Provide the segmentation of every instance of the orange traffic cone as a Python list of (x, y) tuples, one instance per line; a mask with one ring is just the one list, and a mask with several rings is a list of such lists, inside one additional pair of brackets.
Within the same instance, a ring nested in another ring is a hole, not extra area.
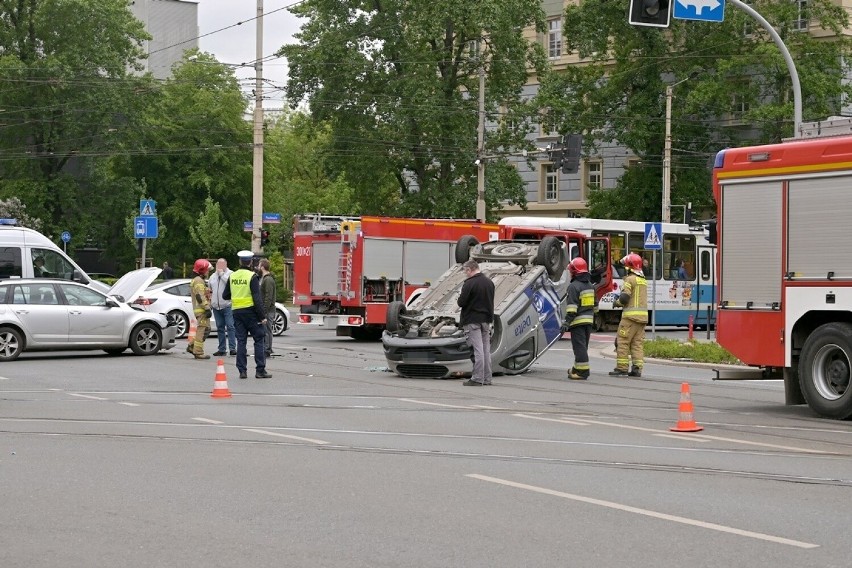
[(191, 319), (189, 330), (187, 336), (188, 343), (186, 351), (193, 354), (194, 344), (195, 338), (197, 330), (197, 323), (195, 319)]
[(703, 427), (697, 425), (694, 418), (694, 411), (690, 393), (690, 388), (688, 383), (684, 382), (681, 386), (681, 396), (679, 406), (679, 411), (680, 417), (675, 427), (670, 428), (671, 431), (678, 432), (697, 432), (703, 430)]
[(217, 362), (217, 371), (215, 377), (214, 388), (211, 394), (211, 398), (228, 398), (232, 396), (229, 390), (227, 382), (227, 377), (224, 368), (224, 361), (220, 358)]

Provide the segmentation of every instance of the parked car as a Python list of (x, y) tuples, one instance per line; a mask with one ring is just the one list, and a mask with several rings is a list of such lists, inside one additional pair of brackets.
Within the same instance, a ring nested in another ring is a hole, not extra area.
[(101, 349), (112, 355), (117, 355), (129, 348), (137, 355), (150, 355), (175, 347), (176, 327), (173, 321), (165, 315), (135, 309), (124, 301), (124, 297), (131, 297), (148, 286), (161, 270), (146, 268), (126, 274), (105, 294), (81, 283), (51, 279), (15, 279), (0, 282), (0, 332), (0, 361), (13, 361), (23, 352), (36, 351)]
[[(164, 313), (173, 317), (177, 323), (177, 338), (184, 338), (188, 333), (191, 321), (195, 319), (190, 294), (190, 285), (191, 279), (174, 279), (155, 283), (145, 290), (131, 301), (132, 304), (150, 312)], [(276, 319), (273, 323), (273, 336), (280, 336), (288, 329), (290, 314), (286, 306), (276, 302)], [(211, 318), (211, 334), (216, 332), (215, 318)]]
[(459, 321), (461, 312), (457, 302), (465, 276), (461, 263), (469, 257), (478, 261), (482, 273), (495, 283), (495, 311), (491, 347), (492, 369), (494, 373), (511, 374), (523, 373), (552, 345), (562, 336), (561, 327), (566, 309), (565, 300), (570, 278), (566, 270), (567, 256), (564, 244), (556, 237), (546, 236), (539, 242), (495, 241), (479, 244), (474, 241), (459, 242), (456, 249), (458, 263), (406, 305), (399, 301), (388, 305), (387, 328), (382, 337), (384, 350), (390, 369), (402, 377), (443, 378), (469, 374), (472, 370), (472, 352)]

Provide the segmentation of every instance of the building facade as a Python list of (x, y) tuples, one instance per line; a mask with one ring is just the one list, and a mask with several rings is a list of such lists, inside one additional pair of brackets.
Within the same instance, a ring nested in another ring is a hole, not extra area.
[(165, 79), (171, 76), (172, 66), (182, 59), (184, 52), (198, 47), (199, 28), (198, 23), (198, 3), (184, 0), (131, 0), (130, 8), (135, 17), (141, 21), (152, 38), (142, 46), (149, 57), (141, 62), (145, 72), (150, 72), (156, 79)]

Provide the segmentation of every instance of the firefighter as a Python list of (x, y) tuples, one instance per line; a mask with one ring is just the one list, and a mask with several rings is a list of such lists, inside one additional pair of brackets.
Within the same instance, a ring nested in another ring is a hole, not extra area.
[(597, 302), (587, 263), (583, 258), (577, 257), (569, 263), (568, 269), (572, 279), (567, 291), (567, 306), (565, 320), (563, 324), (563, 331), (570, 331), (574, 358), (574, 365), (568, 372), (569, 379), (576, 380), (585, 380), (589, 378), (590, 370), (588, 348), (594, 316), (598, 309)]
[[(617, 352), (615, 369), (608, 374), (612, 376), (620, 376), (641, 377), (643, 365), (643, 346), (646, 325), (648, 321), (647, 296), (647, 284), (644, 276), (642, 259), (637, 253), (630, 253), (621, 260), (627, 271), (621, 293), (615, 304), (622, 307), (622, 315), (616, 339)], [(632, 357), (632, 369), (628, 369)]]
[(211, 268), (210, 261), (200, 258), (195, 261), (193, 268), (195, 275), (190, 284), (190, 291), (193, 307), (193, 312), (197, 321), (196, 333), (192, 346), (187, 349), (194, 355), (195, 359), (210, 359), (209, 355), (204, 354), (204, 342), (210, 331), (210, 318), (212, 314), (210, 303), (210, 296), (205, 279)]

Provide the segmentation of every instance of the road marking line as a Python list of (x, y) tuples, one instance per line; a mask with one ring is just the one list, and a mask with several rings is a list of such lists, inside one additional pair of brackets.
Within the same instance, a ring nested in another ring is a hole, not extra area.
[(330, 442), (315, 439), (307, 438), (291, 435), (274, 432), (258, 429), (242, 429), (245, 431), (255, 433), (287, 438), (322, 445), (328, 444)]
[(103, 401), (109, 400), (110, 399), (99, 397), (98, 397), (87, 395), (76, 393), (68, 393), (70, 396), (74, 396), (89, 399)]
[(201, 417), (193, 417), (192, 420), (193, 420), (210, 424), (224, 424), (224, 422), (211, 419), (209, 419)]
[(418, 400), (414, 399), (401, 398), (397, 400), (407, 402), (435, 406), (450, 408), (467, 409), (471, 409), (475, 407), (469, 406), (455, 405), (439, 403), (423, 401)]
[(588, 426), (589, 424), (587, 423), (565, 419), (550, 418), (527, 415), (520, 413), (516, 413), (518, 414), (513, 414), (513, 416), (538, 420), (555, 422), (568, 424), (580, 426)]
[(119, 402), (119, 404), (132, 407), (138, 407), (139, 405), (139, 404), (128, 402)]
[(674, 439), (683, 440), (688, 440), (705, 443), (711, 441), (709, 440), (703, 439), (691, 436), (687, 436), (671, 434), (665, 434), (659, 433), (661, 434), (654, 434), (654, 436)]
[(9, 379), (11, 378), (7, 377), (0, 376), (0, 380), (11, 380)]
[(617, 503), (558, 491), (478, 474), (466, 474), (467, 477), (502, 485), (526, 490), (534, 492), (563, 498), (631, 513), (639, 514), (650, 517), (746, 537), (807, 549), (817, 548), (819, 545), (735, 528), (688, 518), (630, 506)]
[(488, 406), (484, 405), (472, 405), (473, 407), (478, 408), (492, 410), (505, 410), (504, 408)]

